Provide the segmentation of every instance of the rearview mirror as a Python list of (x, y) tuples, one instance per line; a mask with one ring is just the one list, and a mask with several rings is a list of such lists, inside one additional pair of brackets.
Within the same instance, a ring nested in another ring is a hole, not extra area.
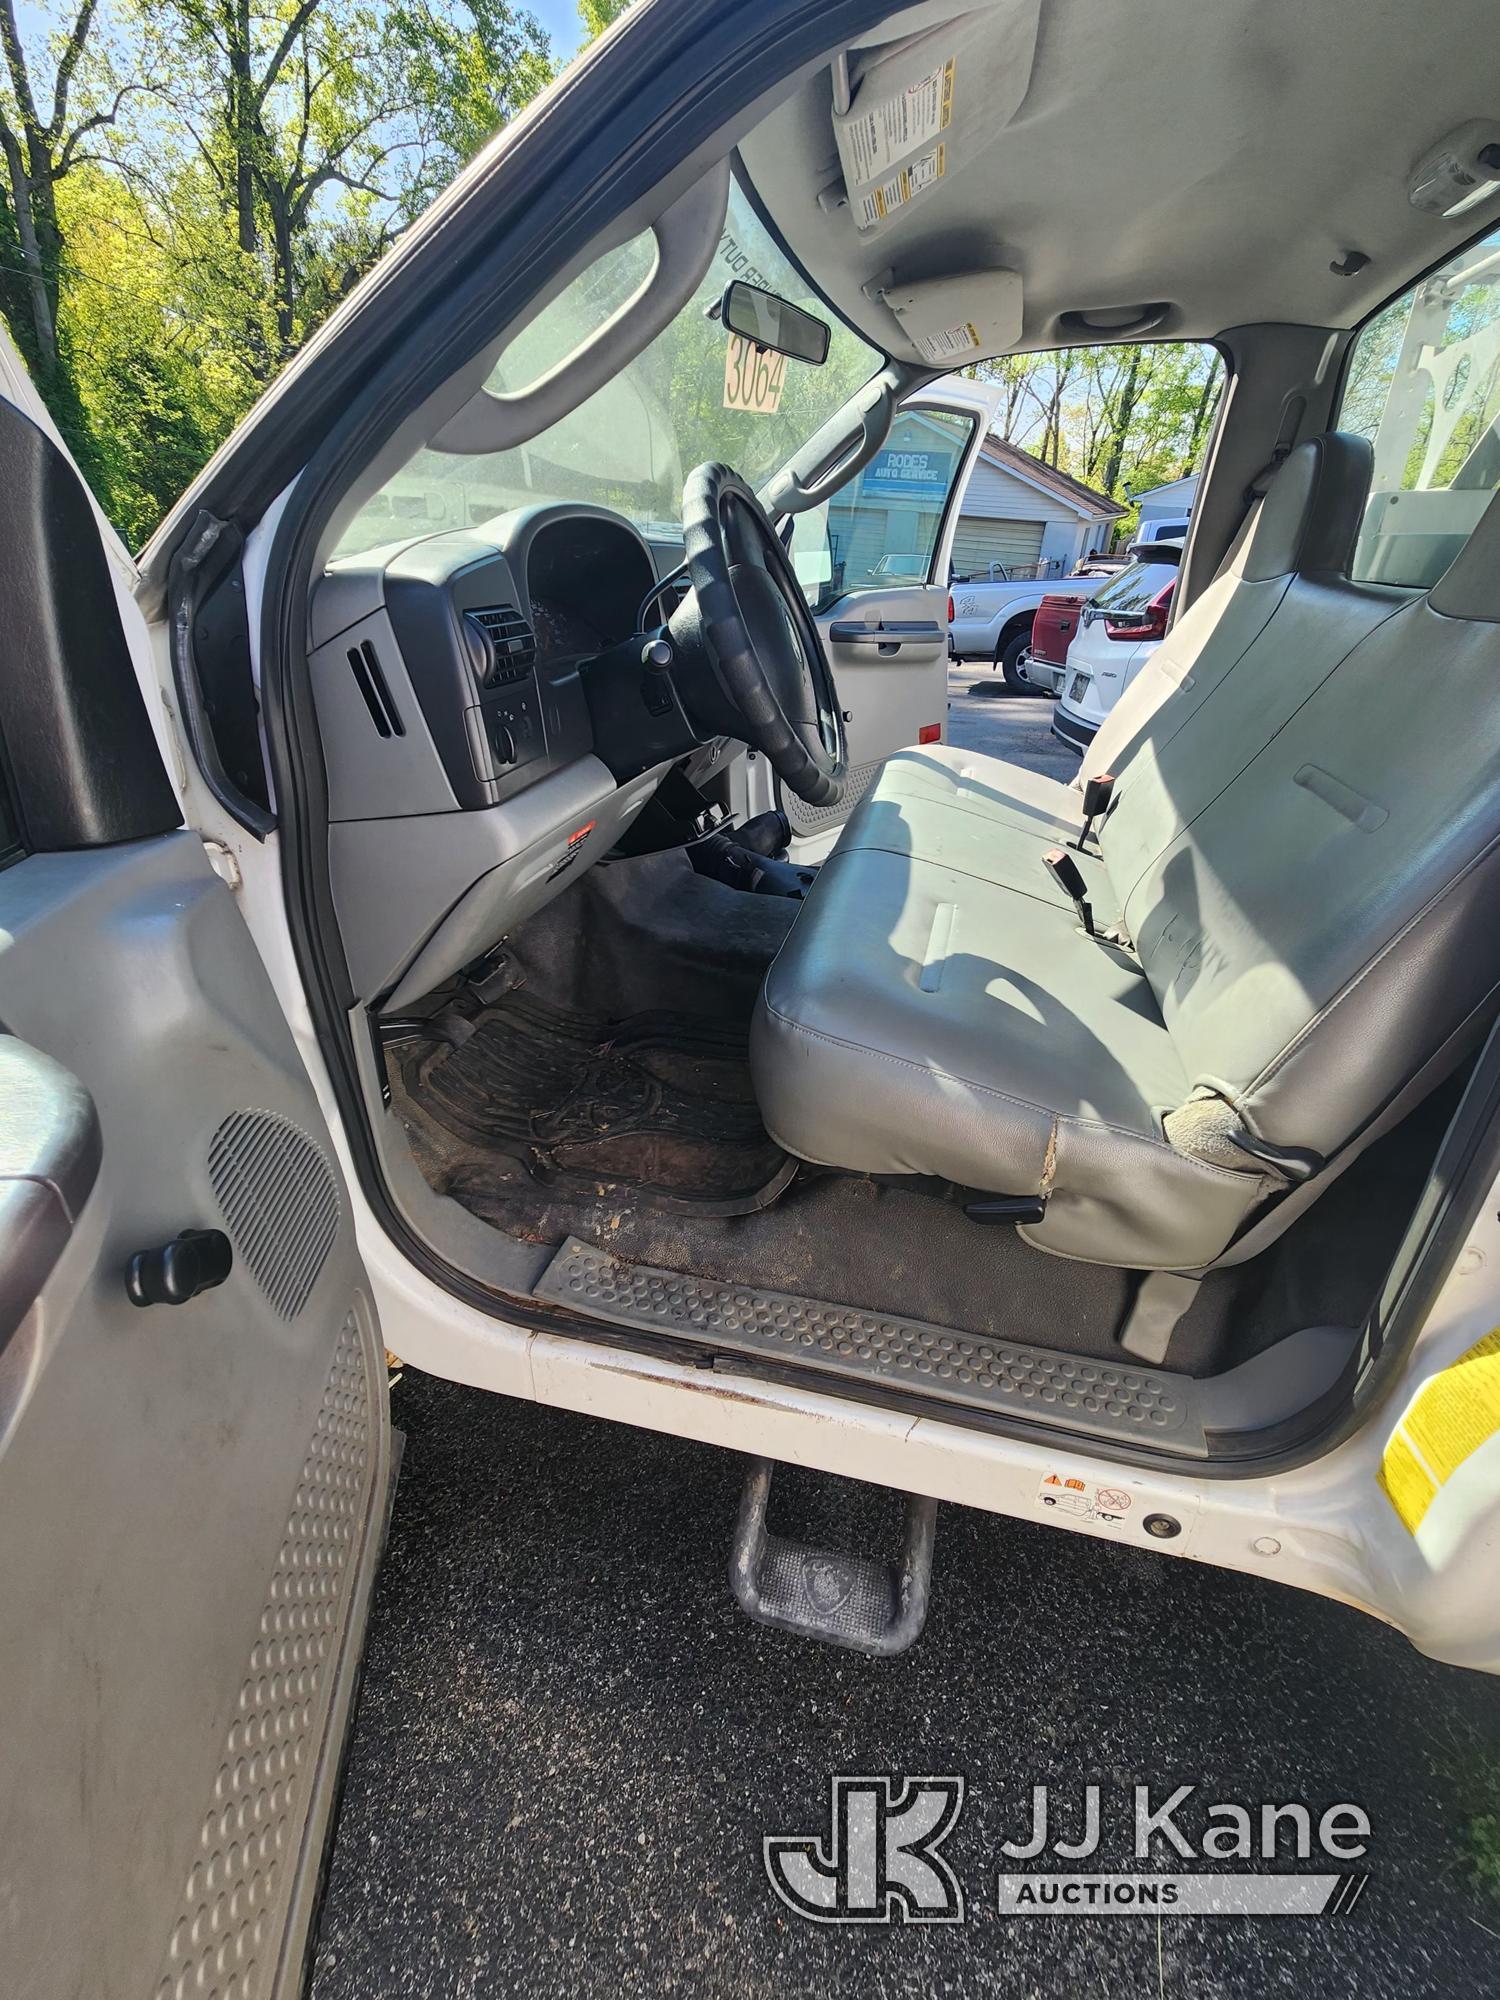
[(818, 366), (826, 360), (832, 331), (827, 323), (772, 293), (738, 280), (730, 282), (720, 301), (720, 319), (726, 328), (759, 346)]

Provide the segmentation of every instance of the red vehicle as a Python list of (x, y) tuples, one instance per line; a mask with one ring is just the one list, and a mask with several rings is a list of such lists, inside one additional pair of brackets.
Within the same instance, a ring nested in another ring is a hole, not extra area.
[(1042, 691), (1055, 694), (1061, 686), (1069, 647), (1079, 626), (1081, 611), (1087, 598), (1082, 594), (1059, 591), (1043, 595), (1033, 622), (1030, 647), (1022, 656), (1019, 667), (1022, 677)]

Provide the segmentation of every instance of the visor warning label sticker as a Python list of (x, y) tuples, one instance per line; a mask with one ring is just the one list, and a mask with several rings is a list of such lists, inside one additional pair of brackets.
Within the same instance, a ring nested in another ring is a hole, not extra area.
[(900, 169), (886, 181), (859, 196), (854, 210), (860, 227), (867, 229), (888, 218), (924, 190), (942, 178), (946, 169), (946, 147), (940, 144)]
[(1126, 1525), (1133, 1508), (1133, 1497), (1126, 1489), (1052, 1471), (1042, 1478), (1037, 1493), (1037, 1504), (1043, 1510), (1108, 1528)]
[(1388, 1439), (1377, 1479), (1407, 1531), (1415, 1534), (1438, 1492), (1455, 1470), (1500, 1428), (1500, 1330), (1496, 1328), (1464, 1352), (1455, 1362), (1425, 1383)]
[(893, 96), (850, 118), (843, 128), (855, 177), (865, 183), (886, 172), (896, 160), (918, 147), (926, 145), (951, 124), (956, 60), (951, 58)]
[(942, 361), (973, 351), (980, 346), (980, 337), (977, 328), (971, 323), (966, 323), (921, 337), (918, 344), (931, 360)]

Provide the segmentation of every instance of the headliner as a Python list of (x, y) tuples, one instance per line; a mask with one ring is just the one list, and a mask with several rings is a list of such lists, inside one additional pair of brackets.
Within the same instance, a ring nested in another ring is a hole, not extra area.
[[(838, 311), (893, 356), (932, 366), (907, 340), (889, 309), (861, 288), (893, 272), (901, 281), (1010, 267), (1022, 275), (1022, 332), (987, 340), (982, 351), (1047, 348), (1080, 339), (1058, 319), (1066, 311), (1165, 300), (1173, 308), (1153, 336), (1211, 338), (1233, 325), (1272, 321), (1348, 327), (1500, 216), (1500, 196), (1451, 221), (1409, 204), (1407, 179), (1418, 158), (1468, 119), (1500, 116), (1500, 45), (1493, 0), (1447, 0), (1435, 11), (1400, 0), (1134, 0), (1130, 8), (1103, 10), (1092, 0), (973, 0), (932, 0), (892, 16), (849, 57), (857, 110), (862, 68), (910, 34), (936, 29), (932, 48), (957, 52), (947, 176), (879, 229), (861, 234), (847, 204), (829, 205), (843, 177), (831, 122), (832, 73), (821, 69), (741, 143), (741, 154), (757, 192), (784, 238)], [(1334, 276), (1329, 263), (1354, 248), (1371, 260), (1355, 278)]]

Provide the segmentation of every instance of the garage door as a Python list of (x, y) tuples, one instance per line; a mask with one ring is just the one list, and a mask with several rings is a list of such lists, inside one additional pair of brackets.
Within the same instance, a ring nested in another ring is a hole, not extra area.
[(1035, 563), (1040, 557), (1044, 528), (1044, 522), (984, 518), (976, 516), (961, 516), (956, 529), (952, 560), (955, 572), (960, 575), (983, 575), (992, 561), (1008, 565)]

